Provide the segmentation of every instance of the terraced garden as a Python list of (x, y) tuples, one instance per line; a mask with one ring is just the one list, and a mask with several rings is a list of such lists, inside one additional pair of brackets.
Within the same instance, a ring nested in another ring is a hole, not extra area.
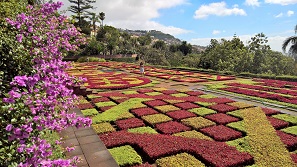
[[(141, 166), (145, 167), (154, 166), (166, 167), (195, 166), (213, 166), (224, 167), (247, 166), (297, 166), (297, 117), (283, 112), (282, 110), (259, 106), (257, 104), (207, 93), (193, 88), (205, 85), (220, 92), (232, 92), (237, 95), (242, 94), (246, 97), (253, 96), (260, 100), (285, 104), (291, 107), (295, 107), (295, 87), (296, 83), (290, 82), (255, 79), (241, 79), (230, 76), (213, 75), (195, 72), (187, 72), (150, 67), (146, 67), (146, 76), (142, 77), (138, 73), (138, 66), (131, 64), (103, 62), (105, 63), (92, 63), (76, 64), (68, 73), (77, 76), (82, 76), (88, 79), (85, 86), (94, 92), (80, 98), (79, 107), (84, 115), (91, 118), (93, 122), (92, 126), (109, 151), (120, 166)], [(174, 84), (183, 83), (187, 86), (174, 87), (164, 83)], [(260, 95), (241, 92), (267, 92)], [(281, 99), (290, 99), (285, 101)]]

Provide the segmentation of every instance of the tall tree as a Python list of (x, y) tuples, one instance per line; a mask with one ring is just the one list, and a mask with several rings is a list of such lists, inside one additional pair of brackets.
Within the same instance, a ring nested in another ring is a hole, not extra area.
[(99, 22), (99, 16), (94, 13), (89, 13), (91, 14), (90, 18), (94, 32), (96, 33), (96, 22)]
[(267, 64), (268, 58), (267, 60), (268, 51), (270, 51), (271, 50), (269, 45), (267, 44), (268, 42), (268, 40), (264, 33), (259, 33), (252, 37), (251, 39), (248, 43), (248, 48), (251, 53), (254, 54), (253, 60), (252, 71), (254, 73), (263, 73), (267, 72), (268, 68)]
[(185, 56), (186, 55), (192, 52), (192, 45), (191, 44), (187, 44), (187, 42), (186, 41), (182, 41), (182, 43), (178, 48), (178, 50), (182, 52)]
[(94, 3), (97, 1), (95, 0), (69, 0), (69, 2), (75, 4), (70, 6), (69, 11), (70, 11), (75, 14), (76, 14), (75, 18), (78, 19), (78, 26), (81, 27), (82, 25), (82, 20), (87, 17), (87, 16), (90, 12), (87, 10), (95, 8), (91, 5), (89, 4)]
[(138, 38), (137, 39), (141, 46), (150, 45), (152, 41), (152, 40), (149, 34), (144, 35), (146, 36), (141, 36)]
[[(293, 57), (295, 60), (296, 62), (297, 60), (297, 37), (296, 35), (294, 36), (288, 37), (283, 43), (282, 48), (285, 53), (286, 51), (286, 49), (289, 45), (290, 43), (291, 45), (288, 51), (289, 55)], [(297, 34), (297, 24), (295, 27), (295, 34)]]
[(103, 22), (105, 18), (105, 13), (104, 12), (100, 12), (99, 14), (99, 18), (101, 21), (101, 27), (103, 27)]
[(158, 49), (162, 50), (166, 48), (166, 44), (163, 40), (159, 40), (155, 42), (152, 47)]

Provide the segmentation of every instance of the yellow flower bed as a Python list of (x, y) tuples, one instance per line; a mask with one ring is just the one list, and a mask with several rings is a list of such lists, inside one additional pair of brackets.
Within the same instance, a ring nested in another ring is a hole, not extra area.
[(245, 108), (252, 107), (253, 105), (252, 104), (248, 104), (244, 102), (241, 102), (237, 101), (239, 102), (226, 103), (229, 105), (234, 106), (240, 109)]
[(97, 134), (105, 133), (110, 132), (116, 131), (115, 130), (111, 124), (106, 122), (105, 123), (95, 124), (92, 125), (93, 128)]
[(167, 116), (168, 115), (160, 114), (155, 114), (151, 115), (143, 116), (142, 119), (143, 119), (151, 124), (153, 124), (153, 125), (158, 123), (167, 122), (172, 120), (173, 119)]
[(193, 156), (187, 153), (182, 153), (180, 154), (179, 154), (171, 156), (158, 159), (156, 161), (158, 167), (205, 167), (205, 165), (200, 161)]
[(190, 126), (197, 130), (197, 129), (204, 128), (210, 126), (216, 125), (216, 123), (202, 117), (191, 117), (193, 118), (189, 118), (181, 120), (183, 124), (184, 123), (186, 125)]
[(153, 88), (153, 90), (158, 91), (163, 91), (168, 89), (159, 87), (157, 88)]
[(171, 94), (171, 96), (176, 97), (186, 97), (190, 96), (184, 93), (177, 93), (175, 94)]
[(163, 100), (171, 104), (180, 103), (185, 101), (182, 100), (173, 100), (165, 99)]
[(214, 105), (217, 103), (211, 102), (193, 102), (201, 106), (207, 107), (208, 106)]
[(141, 102), (152, 100), (150, 99), (136, 98), (132, 98), (128, 100), (113, 107), (109, 109), (102, 113), (100, 113), (93, 117), (92, 118), (93, 123), (109, 122), (114, 121), (125, 118), (129, 118), (134, 117), (133, 114), (130, 113), (129, 110), (135, 108), (141, 108), (141, 106), (146, 106)]
[(275, 129), (273, 127), (267, 119), (265, 114), (260, 107), (255, 107), (257, 108), (252, 108), (241, 110), (241, 115), (243, 116), (244, 126), (246, 130), (247, 134), (249, 138), (249, 144), (251, 148), (251, 153), (254, 157), (255, 163), (258, 166), (264, 167), (268, 166), (283, 167), (292, 167), (297, 165), (291, 160), (290, 154), (281, 140), (276, 133)]
[(175, 136), (185, 137), (190, 138), (202, 139), (207, 140), (213, 140), (213, 139), (203, 134), (202, 133), (195, 130), (191, 130), (193, 131), (189, 131), (181, 132), (173, 134)]
[(124, 91), (121, 93), (129, 95), (130, 94), (138, 94), (138, 92), (136, 91), (131, 91), (133, 90), (129, 91)]
[(199, 97), (208, 99), (212, 98), (216, 98), (217, 96), (209, 94), (202, 94), (204, 95), (200, 95)]
[(156, 106), (153, 108), (157, 108), (155, 109), (162, 111), (160, 112), (164, 113), (172, 111), (181, 110), (179, 108), (172, 105), (165, 105), (161, 106)]
[(203, 116), (211, 114), (218, 113), (214, 110), (202, 107), (198, 108), (193, 108), (189, 110), (188, 111), (192, 112), (198, 115)]
[(163, 93), (157, 92), (149, 92), (144, 94), (151, 96), (161, 95)]

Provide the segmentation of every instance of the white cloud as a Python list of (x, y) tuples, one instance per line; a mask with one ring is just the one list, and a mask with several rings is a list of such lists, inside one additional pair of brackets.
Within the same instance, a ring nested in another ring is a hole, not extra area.
[(220, 34), (222, 32), (218, 30), (213, 30), (212, 34), (217, 35), (215, 34)]
[(276, 4), (284, 5), (297, 4), (297, 0), (265, 0), (265, 3)]
[[(294, 13), (295, 12), (290, 10), (288, 11), (287, 12), (287, 16), (289, 17), (293, 15)], [(284, 16), (284, 14), (283, 13), (279, 13), (279, 14), (274, 16), (275, 18), (279, 18)]]
[[(282, 52), (282, 44), (283, 42), (288, 36), (277, 35), (275, 36), (268, 37), (268, 46), (269, 44), (272, 50)], [(189, 43), (203, 46), (206, 46), (210, 44), (210, 40), (213, 39), (217, 39), (219, 41), (223, 38), (229, 40), (230, 40), (234, 37), (232, 36), (226, 36), (226, 37), (208, 38), (201, 38), (191, 39), (189, 42)], [(252, 36), (253, 38), (256, 34), (253, 35), (242, 35), (238, 36), (245, 45), (247, 45), (248, 41), (250, 41)], [(287, 34), (287, 31), (286, 33), (283, 34)]]
[(245, 5), (250, 6), (254, 6), (259, 7), (260, 6), (260, 2), (257, 0), (246, 0), (245, 3)]
[(289, 17), (294, 14), (294, 11), (289, 10), (287, 13), (288, 18)]
[(118, 21), (112, 22), (114, 21), (109, 22), (109, 25), (116, 27), (120, 27), (125, 29), (140, 30), (158, 30), (172, 35), (176, 35), (190, 33), (191, 31), (186, 30), (179, 28), (171, 26), (165, 26), (159, 23), (152, 21), (128, 21), (122, 20), (124, 21)]
[(210, 15), (222, 16), (237, 15), (246, 15), (246, 13), (243, 9), (239, 9), (238, 7), (229, 8), (228, 9), (226, 4), (223, 0), (222, 2), (214, 3), (212, 3), (208, 5), (203, 5), (199, 7), (200, 8), (195, 11), (194, 19), (201, 19), (206, 18)]
[(238, 4), (234, 4), (233, 7), (234, 8), (238, 8), (240, 6)]
[(279, 13), (279, 14), (275, 16), (275, 18), (279, 18), (283, 16), (283, 13)]
[[(160, 10), (163, 9), (175, 7), (181, 5), (188, 4), (188, 0), (161, 0), (163, 1), (157, 0), (114, 0), (110, 1), (102, 0), (97, 0), (96, 3), (92, 4), (95, 8), (93, 12), (97, 13), (104, 12), (105, 16), (104, 24), (110, 25), (114, 26), (118, 28), (126, 29), (153, 30), (159, 30), (169, 34), (176, 35), (190, 32), (190, 31), (176, 27), (163, 25), (157, 22), (151, 20), (160, 17)], [(63, 9), (65, 10), (71, 5), (68, 0), (58, 0), (64, 3)], [(66, 15), (71, 15), (71, 13), (67, 11)], [(53, 1), (59, 1), (55, 0)]]

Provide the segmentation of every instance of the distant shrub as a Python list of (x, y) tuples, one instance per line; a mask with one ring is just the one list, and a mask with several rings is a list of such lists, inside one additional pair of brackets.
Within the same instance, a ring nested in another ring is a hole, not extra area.
[(83, 56), (85, 57), (81, 57), (76, 61), (79, 62), (106, 62), (106, 60), (102, 58), (95, 57), (91, 57)]
[(136, 62), (136, 61), (134, 57), (124, 57), (122, 58), (112, 58), (108, 60), (112, 61), (123, 62), (132, 63)]
[(281, 75), (283, 76), (276, 76), (276, 78), (274, 79), (280, 80), (293, 81), (297, 81), (297, 76)]

